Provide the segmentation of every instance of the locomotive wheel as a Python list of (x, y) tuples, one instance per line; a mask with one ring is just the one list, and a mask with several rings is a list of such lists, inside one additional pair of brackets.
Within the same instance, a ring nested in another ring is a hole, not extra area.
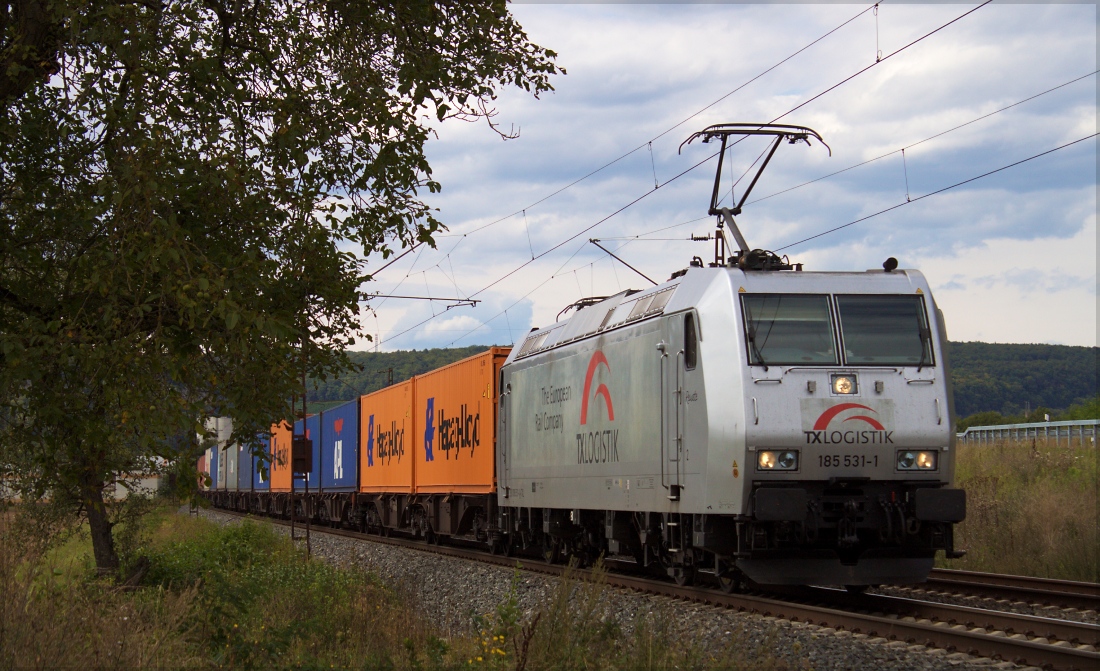
[(695, 573), (693, 568), (684, 568), (673, 573), (673, 579), (677, 585), (682, 587), (694, 584)]
[(845, 585), (846, 591), (851, 594), (862, 594), (866, 592), (870, 585)]
[(729, 594), (734, 592), (739, 591), (745, 587), (744, 578), (743, 574), (730, 563), (725, 561), (719, 561), (718, 567), (719, 569), (718, 579), (719, 587), (723, 593)]

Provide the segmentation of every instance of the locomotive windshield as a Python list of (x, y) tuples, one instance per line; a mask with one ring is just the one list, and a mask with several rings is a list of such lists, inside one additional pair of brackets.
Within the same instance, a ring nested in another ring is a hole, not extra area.
[(742, 294), (742, 301), (750, 365), (780, 365), (837, 364), (828, 295), (794, 294)]
[(922, 297), (918, 295), (838, 295), (836, 298), (844, 347), (844, 356), (846, 364), (901, 365), (929, 365), (933, 363), (929, 330)]

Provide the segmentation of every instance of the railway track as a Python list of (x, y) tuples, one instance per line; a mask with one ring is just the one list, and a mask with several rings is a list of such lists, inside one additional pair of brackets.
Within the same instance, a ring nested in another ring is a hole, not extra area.
[[(610, 586), (804, 623), (890, 641), (942, 649), (1060, 671), (1094, 669), (1100, 667), (1100, 625), (907, 598), (869, 594), (851, 594), (843, 590), (818, 587), (796, 588), (738, 594), (700, 586), (680, 586), (651, 577), (605, 572), (606, 583)], [(342, 529), (315, 526), (312, 531), (387, 544), (550, 575), (562, 575), (570, 568), (526, 558), (509, 557), (453, 545), (436, 545), (401, 537), (373, 535)], [(996, 591), (996, 579), (1004, 577), (1008, 592), (987, 592), (1005, 598), (1015, 586), (1029, 589), (1019, 577), (976, 573), (983, 578), (962, 577), (960, 571), (940, 572), (936, 576), (955, 585), (981, 585)], [(288, 527), (289, 521), (255, 517)], [(240, 512), (217, 510), (237, 517), (251, 517)], [(578, 577), (591, 574), (585, 569), (572, 569)]]
[(952, 594), (965, 594), (984, 598), (1007, 599), (1033, 604), (1085, 611), (1100, 611), (1100, 584), (1091, 583), (955, 570), (935, 569), (921, 589)]

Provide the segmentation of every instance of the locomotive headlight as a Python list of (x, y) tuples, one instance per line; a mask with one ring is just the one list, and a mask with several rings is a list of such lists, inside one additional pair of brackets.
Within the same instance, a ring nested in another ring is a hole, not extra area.
[(898, 451), (897, 468), (900, 470), (935, 470), (937, 463), (937, 453), (934, 451)]
[(796, 470), (798, 466), (798, 451), (794, 450), (772, 451), (771, 450), (758, 452), (758, 470)]
[(834, 394), (843, 395), (855, 394), (857, 391), (857, 381), (854, 375), (835, 374), (831, 376), (831, 386)]
[(796, 451), (784, 451), (784, 452), (780, 452), (777, 461), (777, 468), (781, 470), (792, 470), (798, 467), (798, 456)]

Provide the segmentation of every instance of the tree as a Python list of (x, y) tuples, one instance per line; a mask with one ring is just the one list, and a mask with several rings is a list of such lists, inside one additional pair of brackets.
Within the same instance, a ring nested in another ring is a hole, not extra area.
[(100, 571), (115, 572), (119, 564), (105, 492), (117, 474), (138, 471), (156, 458), (194, 460), (196, 425), (205, 414), (233, 415), (238, 439), (245, 440), (289, 413), (288, 401), (304, 372), (322, 379), (348, 365), (344, 350), (357, 336), (362, 281), (370, 280), (352, 246), (370, 253), (427, 241), (441, 226), (420, 193), (438, 191), (423, 150), (436, 125), (449, 118), (492, 120), (494, 92), (507, 84), (538, 94), (551, 88), (555, 54), (531, 43), (502, 2), (428, 1), (134, 0), (14, 0), (0, 5), (0, 469), (14, 473), (19, 491), (29, 500), (49, 499), (86, 516)]

